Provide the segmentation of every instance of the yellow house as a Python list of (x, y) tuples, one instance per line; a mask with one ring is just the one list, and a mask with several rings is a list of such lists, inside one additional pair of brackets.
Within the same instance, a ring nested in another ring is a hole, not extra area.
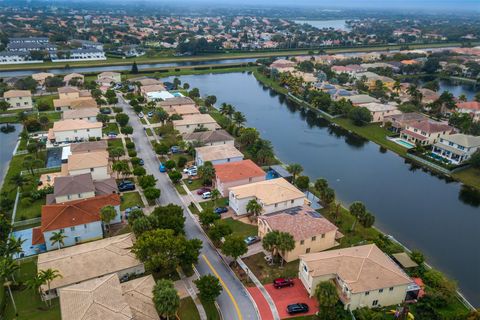
[(287, 262), (297, 260), (301, 254), (318, 252), (329, 249), (340, 244), (335, 240), (342, 236), (337, 227), (310, 207), (305, 205), (263, 215), (258, 218), (258, 234), (261, 239), (268, 233), (274, 231), (286, 232), (292, 235), (295, 241), (295, 248), (291, 251), (281, 254), (283, 259)]
[(364, 307), (379, 307), (400, 304), (406, 300), (407, 293), (415, 295), (418, 288), (410, 277), (389, 257), (385, 254), (374, 244), (366, 245), (301, 255), (299, 266), (299, 277), (311, 297), (314, 295), (317, 285), (324, 281), (334, 281), (339, 297), (346, 309), (353, 310)]

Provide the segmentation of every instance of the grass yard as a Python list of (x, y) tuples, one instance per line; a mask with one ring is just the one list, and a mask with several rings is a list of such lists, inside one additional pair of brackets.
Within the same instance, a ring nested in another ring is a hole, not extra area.
[(16, 113), (6, 117), (0, 117), (0, 123), (12, 123), (19, 122), (17, 114)]
[(21, 221), (39, 217), (41, 216), (41, 207), (46, 204), (45, 198), (43, 198), (29, 202), (27, 197), (22, 194), (20, 199), (15, 218), (15, 221)]
[(115, 138), (117, 139), (112, 139), (108, 140), (108, 147), (116, 148), (119, 147), (123, 149), (123, 144), (121, 139), (119, 138)]
[(117, 124), (115, 123), (107, 123), (105, 127), (103, 127), (102, 132), (104, 134), (106, 134), (112, 132), (117, 134), (119, 133), (119, 129)]
[(192, 298), (191, 297), (187, 297), (180, 300), (180, 306), (178, 312), (178, 316), (180, 320), (200, 320), (200, 316), (198, 312), (197, 308)]
[[(36, 291), (29, 289), (22, 285), (20, 285), (12, 289), (14, 298), (16, 303), (18, 312), (18, 317), (15, 317), (14, 310), (9, 297), (5, 297), (9, 299), (7, 299), (6, 307), (4, 315), (6, 319), (31, 320), (41, 320), (45, 319), (54, 320), (61, 320), (59, 298), (52, 300), (52, 307), (48, 308), (45, 302), (41, 301), (40, 296)], [(17, 282), (22, 283), (35, 276), (37, 269), (36, 265), (37, 257), (29, 259), (23, 260), (20, 265), (20, 269), (15, 276)]]
[(208, 320), (220, 320), (221, 318), (216, 307), (214, 303), (210, 302), (203, 302), (202, 300), (202, 304), (205, 310), (207, 317)]
[(272, 283), (274, 279), (284, 277), (289, 277), (294, 278), (298, 276), (299, 260), (297, 260), (287, 263), (286, 262), (282, 268), (279, 264), (270, 265), (265, 261), (264, 257), (264, 253), (260, 253), (241, 259), (246, 263), (249, 268), (257, 277), (263, 284)]
[(40, 112), (39, 116), (46, 115), (50, 122), (52, 122), (52, 126), (53, 126), (53, 122), (57, 121), (61, 119), (62, 113), (60, 112)]
[(141, 197), (138, 191), (132, 191), (134, 192), (123, 193), (121, 196), (121, 201), (120, 210), (125, 210), (125, 209), (136, 205), (142, 207), (142, 209), (145, 205), (143, 202)]
[(228, 205), (228, 199), (226, 196), (225, 198), (221, 198), (217, 199), (214, 201), (210, 200), (203, 202), (200, 203), (200, 206), (205, 210), (210, 209), (212, 210), (217, 207), (224, 206)]
[[(188, 180), (190, 179), (185, 179), (183, 180), (185, 184), (188, 188), (190, 191), (196, 190), (200, 188), (204, 186), (203, 185), (201, 181), (201, 179), (196, 179)], [(192, 181), (190, 184), (189, 181)]]
[(267, 77), (256, 70), (253, 73), (256, 79), (263, 84), (273, 89), (278, 92), (285, 94), (289, 93), (288, 92), (288, 89), (285, 88), (278, 84), (278, 82)]
[(258, 234), (258, 228), (256, 225), (252, 225), (236, 220), (232, 218), (227, 218), (222, 220), (232, 228), (233, 234), (239, 235), (245, 238), (249, 236), (253, 236)]
[(452, 174), (452, 178), (459, 180), (463, 183), (470, 186), (474, 187), (480, 190), (480, 169), (476, 169), (476, 168), (471, 167), (459, 171)]
[(178, 193), (182, 195), (186, 195), (187, 193), (180, 182), (179, 183), (175, 183), (174, 186), (178, 192)]
[[(175, 161), (176, 165), (178, 162), (178, 159), (181, 157), (183, 157), (187, 159), (187, 163), (190, 162), (192, 162), (194, 160), (193, 156), (192, 156), (188, 153), (182, 153), (180, 154), (176, 153), (178, 154), (173, 154), (170, 156), (168, 157), (172, 160)], [(181, 168), (179, 167), (177, 165), (177, 168)], [(182, 168), (184, 167), (180, 167)]]
[(153, 136), (153, 134), (152, 129), (148, 128), (147, 127), (146, 132), (147, 136)]
[(49, 107), (48, 111), (49, 110), (54, 110), (53, 100), (59, 98), (58, 94), (51, 94), (53, 95), (38, 96), (34, 98), (34, 104), (38, 107), (39, 104), (46, 103)]

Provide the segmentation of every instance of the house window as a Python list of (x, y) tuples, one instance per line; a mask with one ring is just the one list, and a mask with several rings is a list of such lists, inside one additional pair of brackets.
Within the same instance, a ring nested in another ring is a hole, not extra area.
[(74, 133), (77, 133), (77, 130), (74, 130)]
[(303, 267), (303, 270), (306, 272), (308, 272), (308, 270), (305, 264)]
[(276, 209), (278, 206), (277, 202), (274, 206)]
[(316, 236), (313, 236), (312, 239), (312, 241), (315, 241), (316, 240)]
[(82, 194), (80, 192), (78, 195), (78, 198), (82, 198)]
[(306, 251), (306, 253), (310, 253), (310, 248), (307, 248)]
[(186, 125), (186, 128), (189, 128), (189, 125)]
[(75, 226), (73, 226), (69, 229), (72, 231), (75, 231)]
[(67, 199), (70, 200), (71, 196), (72, 195), (67, 195)]
[(390, 287), (389, 290), (389, 291), (393, 291), (394, 289), (394, 287)]
[(90, 132), (90, 129), (86, 129), (87, 132)]
[(368, 291), (366, 293), (365, 291), (365, 296), (367, 296), (371, 293)]
[(249, 180), (250, 184), (252, 182), (252, 178), (250, 176)]
[(93, 172), (94, 170), (94, 168), (90, 168), (90, 172)]
[(87, 229), (87, 224), (84, 224), (84, 229)]
[(374, 300), (372, 303), (372, 306), (377, 306), (378, 304), (378, 300)]
[(379, 289), (379, 293), (382, 293), (383, 291), (383, 289)]
[(323, 234), (322, 233), (321, 238), (325, 238), (325, 234)]
[(61, 230), (60, 228), (60, 233), (64, 233), (65, 230), (62, 228)]
[(291, 204), (295, 203), (294, 202), (294, 200), (291, 200)]
[(302, 245), (304, 245), (304, 240), (301, 240), (300, 243)]

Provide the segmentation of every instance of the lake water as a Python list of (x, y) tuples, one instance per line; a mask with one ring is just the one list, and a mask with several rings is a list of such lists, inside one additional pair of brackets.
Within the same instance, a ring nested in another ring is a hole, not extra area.
[(462, 291), (474, 305), (480, 305), (480, 209), (479, 194), (464, 188), (459, 183), (446, 181), (409, 163), (392, 152), (383, 150), (377, 145), (330, 124), (311, 111), (300, 110), (280, 95), (260, 84), (253, 76), (245, 73), (180, 76), (181, 81), (189, 83), (191, 88), (198, 87), (202, 95), (213, 94), (217, 96), (218, 105), (223, 102), (230, 103), (247, 116), (247, 125), (258, 129), (264, 139), (271, 140), (278, 157), (285, 163), (300, 163), (312, 181), (320, 177), (327, 178), (342, 203), (347, 205), (356, 200), (362, 201), (376, 217), (376, 226), (397, 239), (412, 249), (419, 249), (427, 255), (428, 262), (458, 281)]
[(328, 28), (332, 28), (336, 30), (349, 31), (351, 30), (346, 23), (346, 20), (296, 20), (293, 22), (300, 24), (308, 24), (314, 27), (321, 29)]
[(2, 185), (4, 177), (8, 168), (8, 164), (11, 158), (12, 158), (12, 154), (17, 142), (19, 134), (21, 133), (21, 125), (17, 124), (10, 124), (15, 127), (15, 131), (8, 133), (4, 133), (0, 131), (0, 186)]

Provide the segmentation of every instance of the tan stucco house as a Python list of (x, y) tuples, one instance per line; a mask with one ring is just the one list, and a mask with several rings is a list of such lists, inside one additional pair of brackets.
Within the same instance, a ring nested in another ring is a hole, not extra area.
[(186, 134), (195, 132), (195, 130), (213, 131), (219, 128), (219, 126), (216, 122), (210, 115), (206, 114), (197, 114), (193, 115), (188, 115), (184, 116), (182, 120), (176, 120), (172, 121), (175, 130), (179, 131), (180, 134)]
[(32, 109), (33, 107), (32, 95), (30, 91), (28, 90), (10, 90), (5, 92), (3, 97), (6, 102), (10, 105), (10, 109)]

